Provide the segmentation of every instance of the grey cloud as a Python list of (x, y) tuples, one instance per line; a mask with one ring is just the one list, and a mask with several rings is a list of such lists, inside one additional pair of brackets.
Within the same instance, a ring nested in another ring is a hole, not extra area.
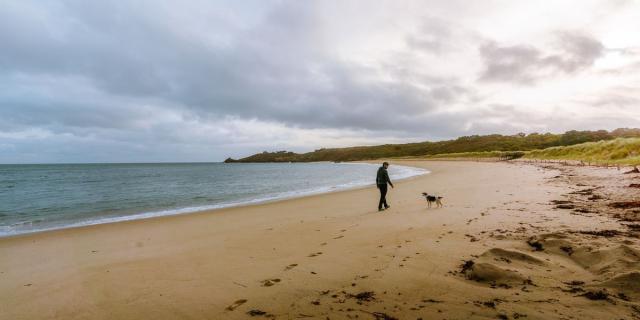
[(600, 97), (596, 100), (589, 103), (593, 106), (602, 108), (607, 107), (614, 107), (626, 109), (636, 109), (640, 104), (640, 98), (634, 96), (617, 94), (612, 93)]
[(598, 40), (582, 34), (567, 32), (562, 32), (557, 34), (556, 46), (559, 52), (548, 54), (533, 46), (525, 45), (502, 46), (494, 42), (488, 42), (480, 47), (480, 54), (485, 64), (485, 69), (480, 76), (480, 81), (491, 82), (503, 82), (519, 84), (533, 84), (542, 78), (551, 74), (558, 73), (571, 74), (589, 67), (604, 53), (605, 48)]
[(456, 50), (465, 50), (469, 48), (485, 38), (473, 30), (466, 29), (458, 25), (455, 21), (447, 20), (437, 17), (429, 16), (424, 18), (418, 32), (407, 35), (405, 39), (406, 44), (410, 49), (425, 53), (436, 55), (443, 55)]
[[(238, 31), (229, 42), (212, 44), (201, 38), (194, 39), (182, 33), (179, 25), (169, 30), (165, 22), (158, 18), (166, 15), (162, 12), (141, 12), (125, 4), (103, 3), (96, 7), (80, 1), (67, 1), (62, 5), (40, 15), (17, 15), (9, 9), (0, 13), (5, 28), (0, 28), (0, 38), (8, 47), (0, 53), (0, 70), (58, 77), (78, 77), (95, 86), (100, 92), (93, 97), (102, 102), (71, 101), (62, 94), (50, 96), (51, 101), (38, 102), (57, 106), (48, 116), (70, 125), (80, 124), (123, 123), (117, 106), (108, 106), (126, 101), (162, 103), (190, 110), (202, 118), (217, 118), (228, 115), (272, 121), (309, 128), (337, 128), (383, 130), (403, 129), (425, 132), (433, 130), (423, 124), (431, 118), (428, 114), (447, 103), (456, 101), (466, 89), (454, 80), (421, 78), (418, 88), (412, 79), (377, 80), (375, 70), (343, 61), (333, 56), (330, 46), (323, 43), (312, 5), (300, 4), (276, 6), (252, 27)], [(40, 105), (23, 108), (39, 113), (43, 111)], [(211, 33), (223, 33), (234, 26), (225, 26)], [(44, 24), (54, 28), (46, 34), (41, 28)], [(76, 112), (74, 106), (86, 103), (85, 108)], [(18, 30), (23, 36), (13, 36)]]
[(535, 48), (528, 46), (515, 46), (501, 47), (494, 43), (489, 43), (484, 45), (480, 49), (481, 55), (486, 65), (486, 69), (481, 75), (480, 80), (484, 81), (529, 83), (533, 82), (537, 77), (537, 73), (540, 67), (545, 66), (542, 62), (540, 51)]
[[(370, 57), (349, 56), (333, 47), (332, 37), (323, 26), (331, 22), (330, 10), (336, 10), (336, 5), (322, 2), (301, 2), (261, 1), (236, 3), (193, 0), (176, 6), (174, 2), (159, 0), (86, 2), (82, 0), (40, 1), (23, 0), (3, 3), (0, 12), (0, 134), (26, 132), (35, 128), (53, 135), (40, 141), (52, 146), (45, 151), (61, 158), (78, 150), (106, 157), (111, 153), (132, 159), (138, 151), (160, 160), (163, 149), (176, 154), (191, 154), (194, 147), (225, 146), (223, 150), (208, 156), (242, 155), (233, 144), (245, 143), (250, 138), (238, 132), (244, 129), (222, 126), (227, 119), (255, 120), (293, 130), (334, 130), (365, 135), (373, 142), (386, 142), (399, 137), (410, 139), (448, 138), (467, 133), (487, 133), (522, 123), (530, 115), (517, 113), (519, 109), (478, 108), (484, 104), (481, 83), (449, 76), (436, 75), (421, 59), (457, 63), (441, 57), (462, 58), (484, 38), (443, 18), (427, 17), (416, 34), (396, 33), (406, 46), (374, 61), (365, 61)], [(538, 47), (484, 42), (480, 52), (486, 66), (481, 81), (494, 82), (536, 83), (540, 77), (555, 74), (574, 74), (589, 67), (602, 53), (602, 45), (596, 40), (578, 33), (557, 33), (558, 41), (550, 52)], [(23, 154), (37, 154), (37, 142), (0, 139), (1, 150), (23, 150)], [(250, 148), (268, 149), (269, 141), (256, 137)], [(92, 143), (113, 151), (100, 152)], [(484, 119), (505, 123), (499, 126), (488, 123)]]
[(634, 57), (640, 56), (640, 47), (626, 47), (622, 48), (617, 48), (607, 49), (611, 51), (619, 52), (624, 55), (631, 56), (636, 56)]
[(566, 55), (556, 55), (548, 57), (550, 64), (554, 64), (559, 69), (567, 73), (571, 73), (590, 66), (605, 52), (605, 48), (602, 43), (593, 37), (578, 33), (566, 32), (561, 32), (558, 36), (558, 48), (563, 51)]
[[(598, 108), (598, 112), (585, 112), (587, 108), (579, 111), (557, 107), (549, 113), (541, 113), (536, 106), (500, 104), (489, 104), (474, 112), (474, 119), (469, 119), (468, 130), (476, 134), (491, 134), (495, 133), (512, 134), (519, 132), (531, 133), (535, 132), (542, 133), (551, 132), (560, 133), (571, 129), (588, 130), (614, 129), (624, 127), (637, 127), (638, 118), (629, 116), (622, 112), (616, 112), (609, 107), (605, 109)], [(593, 102), (583, 102), (588, 104)]]
[(139, 126), (140, 121), (152, 118), (151, 112), (159, 110), (159, 108), (145, 106), (145, 101), (140, 101), (132, 98), (110, 95), (93, 89), (86, 81), (76, 78), (54, 77), (37, 75), (23, 76), (0, 76), (0, 131), (18, 131), (28, 127), (39, 127), (59, 133), (66, 132), (90, 132), (95, 129), (106, 129), (121, 130), (134, 129)]
[[(611, 114), (629, 115), (640, 106), (640, 99), (637, 95), (640, 89), (633, 83), (629, 83), (629, 84), (604, 88), (598, 92), (585, 96), (577, 97), (575, 100), (576, 103), (586, 106), (600, 115)], [(635, 120), (640, 122), (640, 118), (636, 117)]]
[(633, 75), (638, 74), (639, 71), (640, 73), (640, 60), (637, 60), (620, 67), (615, 67), (602, 70), (599, 73), (603, 75), (616, 76)]
[(440, 53), (446, 49), (451, 43), (454, 31), (452, 29), (446, 22), (434, 17), (429, 17), (424, 20), (419, 33), (415, 34), (411, 34), (407, 36), (406, 41), (407, 45), (412, 48), (434, 53)]

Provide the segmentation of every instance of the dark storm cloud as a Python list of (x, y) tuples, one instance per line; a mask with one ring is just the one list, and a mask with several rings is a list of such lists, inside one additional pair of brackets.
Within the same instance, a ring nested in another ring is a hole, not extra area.
[(139, 125), (139, 121), (150, 117), (150, 112), (158, 109), (145, 106), (144, 101), (138, 101), (134, 99), (106, 94), (93, 88), (84, 80), (72, 77), (32, 75), (26, 76), (6, 76), (0, 75), (0, 127), (0, 131), (19, 131), (28, 128), (45, 128), (55, 133), (60, 133), (89, 134), (93, 130), (101, 129), (124, 130), (132, 129)]
[(592, 66), (596, 59), (603, 55), (605, 47), (596, 39), (582, 34), (567, 32), (558, 33), (556, 46), (559, 52), (548, 54), (531, 45), (519, 45), (503, 46), (493, 42), (486, 43), (480, 47), (480, 53), (486, 67), (480, 77), (480, 81), (493, 82), (503, 82), (519, 84), (532, 84), (546, 76), (556, 74), (571, 74)]
[[(300, 4), (276, 6), (253, 26), (238, 30), (222, 21), (219, 30), (212, 29), (209, 36), (193, 38), (181, 25), (169, 25), (167, 12), (136, 10), (135, 5), (103, 2), (96, 4), (79, 1), (66, 1), (47, 8), (19, 4), (0, 9), (0, 36), (5, 48), (0, 53), (0, 69), (5, 73), (25, 73), (35, 76), (73, 78), (85, 85), (94, 85), (97, 91), (85, 100), (77, 101), (61, 92), (51, 94), (39, 92), (41, 99), (18, 102), (22, 115), (15, 115), (14, 119), (34, 122), (40, 119), (33, 114), (46, 115), (42, 121), (56, 121), (71, 125), (127, 125), (126, 119), (141, 115), (122, 114), (118, 107), (124, 101), (138, 101), (153, 100), (187, 109), (204, 118), (230, 115), (245, 118), (254, 118), (310, 128), (343, 128), (381, 130), (392, 129), (430, 131), (425, 124), (434, 118), (430, 113), (444, 104), (456, 101), (464, 89), (455, 81), (439, 79), (421, 79), (420, 83), (399, 79), (383, 81), (375, 78), (376, 70), (339, 60), (332, 56), (330, 44), (324, 43), (312, 5)], [(234, 29), (234, 38), (226, 39), (221, 37), (228, 29)], [(56, 106), (45, 111), (43, 105)]]

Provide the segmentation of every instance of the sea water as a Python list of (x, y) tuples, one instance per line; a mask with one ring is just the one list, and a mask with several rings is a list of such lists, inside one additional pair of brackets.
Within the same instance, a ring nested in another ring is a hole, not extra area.
[[(362, 163), (272, 163), (266, 164), (182, 163), (132, 164), (52, 164), (30, 165), (0, 165), (0, 236), (4, 236), (70, 227), (186, 213), (294, 197), (359, 187), (374, 184), (378, 165)], [(427, 173), (424, 169), (393, 165), (389, 169), (390, 179), (395, 180)]]

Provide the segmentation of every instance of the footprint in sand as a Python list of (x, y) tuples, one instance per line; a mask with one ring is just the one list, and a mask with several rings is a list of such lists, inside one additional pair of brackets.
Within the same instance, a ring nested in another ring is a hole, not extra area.
[(274, 316), (264, 311), (257, 309), (253, 309), (249, 311), (248, 310), (247, 315), (254, 317), (257, 316), (263, 316), (269, 318), (273, 318)]
[(315, 252), (317, 253), (313, 253), (308, 256), (309, 257), (315, 257), (322, 254), (322, 252)]
[(247, 302), (247, 300), (245, 299), (242, 299), (235, 301), (233, 304), (229, 305), (226, 309), (230, 311), (232, 311), (236, 309), (238, 307)]
[(263, 287), (269, 287), (275, 285), (277, 283), (281, 282), (281, 280), (276, 278), (277, 279), (269, 279), (261, 281)]
[(339, 239), (345, 237), (342, 235), (338, 236), (333, 238), (334, 239)]
[(296, 267), (297, 266), (299, 265), (297, 264), (292, 264), (288, 265), (287, 267), (285, 267), (284, 271), (287, 271), (292, 269)]

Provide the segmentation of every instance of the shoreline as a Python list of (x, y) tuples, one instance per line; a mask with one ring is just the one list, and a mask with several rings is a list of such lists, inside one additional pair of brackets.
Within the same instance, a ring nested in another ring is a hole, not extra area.
[[(569, 168), (511, 163), (410, 161), (431, 170), (431, 174), (399, 181), (389, 195), (390, 209), (381, 213), (376, 210), (378, 191), (370, 187), (249, 206), (39, 233), (0, 239), (0, 264), (0, 300), (5, 302), (4, 312), (10, 319), (78, 319), (141, 318), (168, 319), (183, 318), (244, 319), (252, 317), (274, 319), (307, 318), (333, 319), (352, 318), (372, 319), (385, 314), (390, 319), (493, 319), (498, 318), (555, 319), (578, 318), (582, 319), (633, 318), (640, 298), (640, 288), (629, 287), (640, 274), (640, 243), (634, 231), (606, 231), (627, 229), (607, 206), (608, 200), (596, 203), (586, 199), (586, 190), (612, 200), (620, 186), (610, 184), (640, 178), (592, 168)], [(443, 195), (444, 207), (427, 209), (421, 191)], [(557, 208), (554, 201), (570, 201), (576, 210)], [(591, 205), (610, 211), (584, 213)], [(407, 163), (391, 160), (392, 165)]]
[[(289, 192), (242, 201), (226, 203), (206, 205), (195, 207), (189, 207), (169, 209), (160, 209), (140, 212), (109, 218), (100, 218), (76, 222), (62, 226), (50, 227), (23, 232), (11, 233), (0, 233), (0, 239), (40, 233), (99, 225), (150, 219), (172, 216), (210, 212), (231, 208), (251, 206), (306, 197), (360, 189), (373, 186), (375, 184), (360, 184), (351, 182), (335, 186), (324, 187), (320, 190), (311, 190), (300, 192)], [(414, 170), (414, 174), (406, 177), (397, 178), (397, 182), (429, 174), (429, 169), (407, 166), (401, 166)], [(352, 164), (377, 164), (377, 162), (369, 161), (357, 161)]]

